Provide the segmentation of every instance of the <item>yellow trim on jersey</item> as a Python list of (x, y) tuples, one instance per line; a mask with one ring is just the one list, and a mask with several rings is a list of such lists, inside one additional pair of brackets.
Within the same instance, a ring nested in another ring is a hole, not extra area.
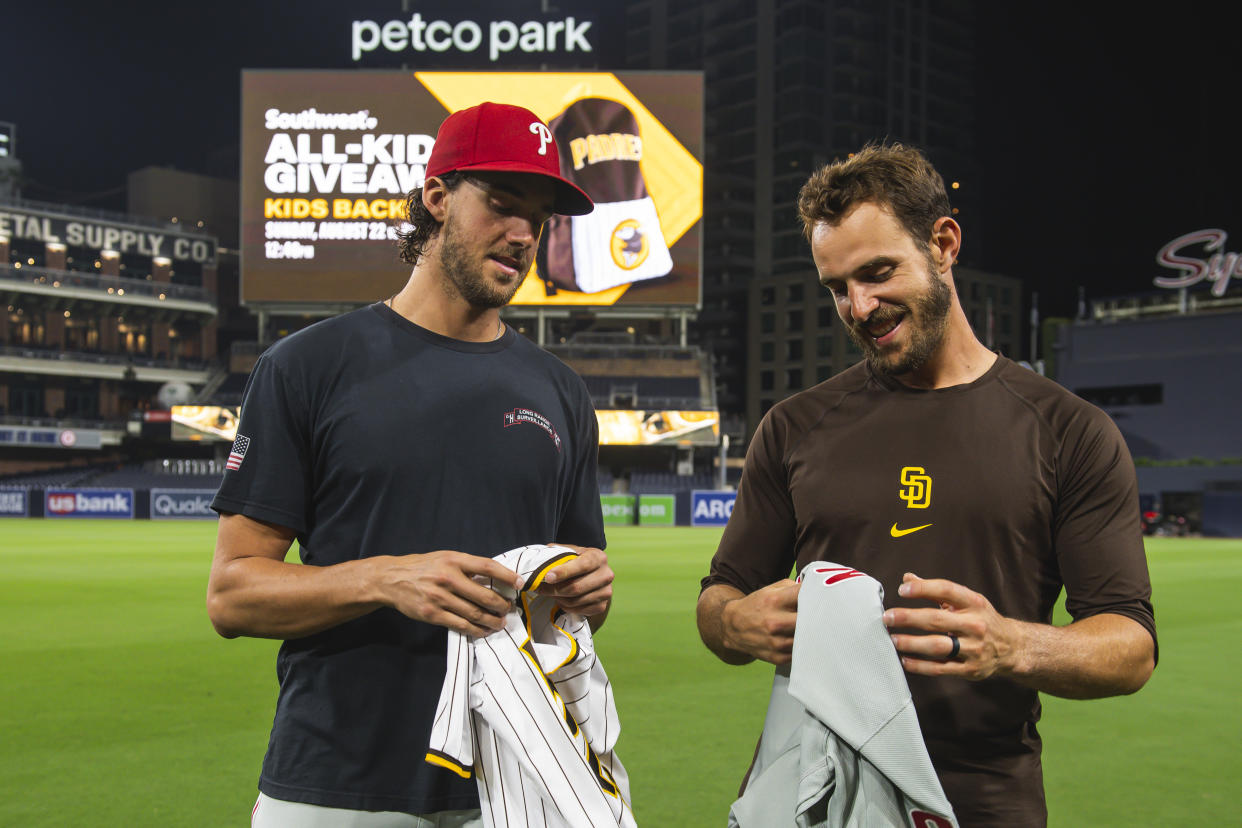
[(541, 584), (545, 575), (552, 569), (567, 562), (572, 558), (577, 557), (577, 553), (567, 550), (565, 553), (549, 559), (533, 574), (530, 581), (524, 586), (523, 591), (531, 591), (537, 589)]
[(553, 607), (550, 613), (550, 623), (558, 632), (569, 640), (571, 649), (568, 657), (555, 667), (548, 671), (549, 674), (554, 673), (562, 667), (573, 662), (579, 656), (579, 645), (575, 637), (564, 630), (555, 623), (555, 618), (560, 608), (558, 607)]
[[(576, 639), (555, 623), (555, 616), (560, 610), (559, 606), (552, 606), (550, 613), (550, 621), (552, 626), (569, 640), (571, 648), (569, 656), (554, 668), (545, 671), (542, 665), (536, 661), (536, 666), (545, 677), (575, 660), (579, 654), (579, 645)], [(531, 611), (527, 596), (523, 593), (520, 597), (522, 607), (521, 614), (527, 638), (522, 646), (533, 641), (533, 633), (531, 625)], [(533, 654), (530, 658), (535, 661)]]
[(425, 756), (425, 762), (445, 768), (465, 779), (470, 779), (472, 776), (472, 770), (464, 767), (459, 764), (446, 755), (433, 751), (429, 751)]

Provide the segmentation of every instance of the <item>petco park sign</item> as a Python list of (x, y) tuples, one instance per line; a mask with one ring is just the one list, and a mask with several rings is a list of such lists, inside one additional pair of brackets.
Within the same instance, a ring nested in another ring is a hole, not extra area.
[(351, 25), (351, 58), (357, 63), (364, 53), (381, 48), (394, 53), (409, 51), (421, 54), (453, 52), (486, 54), (489, 63), (496, 63), (501, 55), (516, 52), (541, 57), (546, 53), (590, 53), (594, 50), (588, 36), (593, 22), (569, 16), (559, 20), (518, 22), (510, 20), (477, 21), (468, 19), (454, 22), (440, 19), (427, 19), (416, 11), (408, 21), (390, 20), (382, 24), (373, 20), (354, 20)]
[[(1159, 287), (1174, 289), (1187, 288), (1203, 282), (1211, 283), (1211, 293), (1218, 298), (1226, 293), (1231, 279), (1235, 276), (1242, 276), (1242, 254), (1226, 251), (1227, 232), (1221, 229), (1203, 229), (1176, 238), (1160, 249), (1155, 259), (1162, 266), (1181, 273), (1175, 277), (1155, 277), (1154, 284)], [(1195, 256), (1187, 254), (1199, 245), (1207, 256)]]
[[(551, 5), (542, 0), (473, 0), (467, 4), (454, 0), (421, 0), (406, 5), (372, 0), (356, 0), (347, 7), (349, 58), (355, 65), (378, 67), (404, 64), (424, 70), (449, 68), (487, 70), (518, 65), (528, 67), (589, 68), (622, 61), (620, 53), (625, 16), (624, 4), (605, 4), (587, 0), (561, 0)], [(407, 10), (393, 14), (404, 5)]]

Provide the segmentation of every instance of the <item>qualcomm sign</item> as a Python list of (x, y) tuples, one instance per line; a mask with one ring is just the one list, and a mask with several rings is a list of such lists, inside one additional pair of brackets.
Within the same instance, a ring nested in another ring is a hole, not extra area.
[(218, 515), (209, 507), (216, 491), (212, 490), (151, 489), (150, 513), (151, 519), (215, 519)]
[[(1242, 276), (1242, 254), (1223, 251), (1228, 235), (1223, 229), (1203, 229), (1178, 237), (1167, 244), (1158, 251), (1156, 260), (1162, 266), (1182, 273), (1176, 277), (1155, 277), (1154, 284), (1159, 287), (1174, 289), (1187, 288), (1203, 281), (1212, 282), (1211, 293), (1217, 297), (1223, 296), (1227, 291), (1231, 277)], [(1204, 253), (1213, 254), (1206, 258), (1195, 258), (1182, 254), (1183, 249), (1202, 243)]]
[(115, 518), (132, 519), (134, 515), (134, 495), (132, 489), (71, 489), (67, 490), (48, 490), (45, 494), (45, 516), (49, 518)]

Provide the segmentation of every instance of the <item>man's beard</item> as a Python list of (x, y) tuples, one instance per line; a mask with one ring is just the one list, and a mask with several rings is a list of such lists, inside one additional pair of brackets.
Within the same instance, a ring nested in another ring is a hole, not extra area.
[[(508, 304), (526, 277), (527, 267), (519, 267), (519, 274), (508, 287), (498, 287), (489, 283), (482, 273), (483, 260), (472, 264), (467, 246), (450, 221), (442, 227), (438, 255), (442, 270), (448, 280), (445, 288), (457, 293), (472, 307), (482, 309), (500, 308)], [(522, 252), (508, 249), (496, 254), (513, 258), (524, 263)]]
[[(941, 344), (948, 326), (948, 316), (952, 301), (952, 292), (947, 282), (936, 273), (933, 265), (929, 261), (927, 273), (929, 283), (926, 291), (914, 298), (912, 305), (883, 305), (870, 316), (865, 324), (854, 323), (847, 326), (847, 332), (863, 353), (869, 365), (877, 374), (899, 376), (919, 370), (934, 356)], [(890, 349), (880, 348), (866, 329), (878, 322), (883, 324), (901, 319), (908, 342), (901, 350), (887, 354)]]

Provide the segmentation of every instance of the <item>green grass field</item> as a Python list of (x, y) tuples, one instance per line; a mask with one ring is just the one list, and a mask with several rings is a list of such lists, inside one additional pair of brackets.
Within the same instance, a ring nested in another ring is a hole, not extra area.
[[(216, 638), (202, 602), (215, 530), (212, 523), (0, 520), (0, 735), (0, 826), (246, 826), (273, 709), (275, 642)], [(1091, 702), (1045, 699), (1045, 769), (1052, 826), (1176, 826), (1236, 824), (1234, 797), (1242, 791), (1242, 716), (1237, 712), (1242, 613), (1231, 599), (1242, 591), (1242, 541), (1153, 539), (1148, 546), (1161, 644), (1161, 663), (1149, 685), (1136, 696)], [(618, 575), (614, 609), (597, 643), (615, 687), (623, 725), (619, 754), (629, 770), (638, 822), (650, 826), (722, 826), (761, 726), (771, 674), (763, 664), (736, 669), (719, 664), (699, 643), (692, 614), (699, 585), (719, 535), (713, 530), (635, 528), (610, 531), (610, 559)]]

